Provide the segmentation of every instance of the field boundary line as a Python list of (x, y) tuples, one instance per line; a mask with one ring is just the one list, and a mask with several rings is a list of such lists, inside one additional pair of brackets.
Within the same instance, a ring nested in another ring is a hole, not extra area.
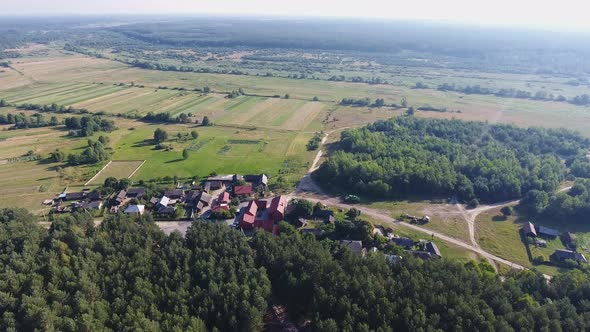
[(143, 162), (128, 176), (129, 180), (144, 164), (145, 164), (146, 160), (143, 160)]
[(110, 161), (98, 172), (88, 181), (83, 185), (86, 186), (90, 183), (105, 169), (112, 163), (112, 160)]

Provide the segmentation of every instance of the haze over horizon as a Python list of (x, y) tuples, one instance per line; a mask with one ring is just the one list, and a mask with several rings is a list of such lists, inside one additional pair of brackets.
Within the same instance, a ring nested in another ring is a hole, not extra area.
[(547, 0), (504, 0), (490, 1), (448, 0), (443, 2), (436, 0), (417, 0), (410, 2), (395, 2), (384, 0), (366, 0), (362, 2), (346, 2), (331, 0), (309, 0), (291, 1), (287, 3), (270, 0), (252, 0), (247, 2), (236, 0), (225, 0), (222, 7), (218, 1), (208, 0), (193, 1), (188, 0), (104, 0), (91, 2), (78, 0), (56, 0), (49, 2), (45, 0), (23, 0), (19, 1), (7, 1), (3, 5), (3, 15), (99, 15), (132, 14), (139, 15), (146, 14), (219, 15), (240, 15), (338, 17), (371, 18), (402, 20), (427, 20), (486, 25), (516, 26), (565, 30), (590, 31), (590, 20), (586, 19), (590, 4), (582, 0), (563, 0), (558, 3)]

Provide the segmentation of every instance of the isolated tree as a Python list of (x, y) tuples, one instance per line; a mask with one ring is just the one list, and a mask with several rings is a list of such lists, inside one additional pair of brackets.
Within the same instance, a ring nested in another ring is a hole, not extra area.
[(65, 160), (66, 156), (64, 152), (58, 149), (56, 149), (56, 150), (50, 153), (50, 155), (49, 159), (54, 162), (61, 162)]
[(204, 86), (206, 87), (203, 87), (203, 92), (205, 93), (209, 93), (210, 92), (210, 88), (208, 86)]
[(511, 207), (513, 206), (505, 206), (500, 209), (502, 210), (500, 210), (503, 215), (507, 217), (513, 215), (514, 211), (515, 210)]
[(284, 99), (290, 99), (290, 94), (285, 94), (284, 97)]
[(402, 97), (400, 103), (403, 108), (406, 108), (408, 105), (406, 97), (404, 97), (406, 96)]
[(416, 113), (415, 112), (414, 108), (410, 106), (407, 110), (406, 113), (408, 116), (412, 116)]
[(312, 100), (313, 101), (319, 101), (319, 98), (316, 96), (314, 96)]
[(113, 189), (117, 188), (118, 184), (118, 180), (114, 177), (109, 177), (107, 178), (106, 178), (103, 184), (103, 187), (108, 188), (113, 188)]
[(197, 139), (199, 135), (197, 131), (193, 130), (192, 132), (191, 130), (191, 135), (193, 139)]
[(7, 104), (5, 100), (4, 99), (0, 99), (0, 107), (5, 107)]
[(189, 155), (189, 150), (185, 148), (182, 153), (183, 159), (186, 159), (184, 160), (188, 159)]
[(352, 220), (356, 220), (356, 218), (357, 218), (361, 215), (361, 211), (355, 208), (351, 208), (346, 212), (346, 216), (350, 219)]
[(154, 140), (157, 144), (158, 143), (165, 141), (168, 137), (168, 135), (166, 131), (159, 128), (157, 128), (154, 132)]
[(210, 121), (208, 117), (209, 116), (204, 116), (202, 122), (202, 126), (210, 126)]

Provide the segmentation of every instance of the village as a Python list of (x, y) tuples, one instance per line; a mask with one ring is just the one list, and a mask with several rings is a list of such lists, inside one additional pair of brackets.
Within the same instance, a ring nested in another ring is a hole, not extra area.
[[(182, 183), (178, 182), (174, 188), (154, 190), (143, 186), (132, 187), (127, 179), (120, 180), (108, 179), (100, 190), (64, 191), (55, 198), (45, 200), (43, 204), (51, 207), (50, 219), (53, 215), (71, 213), (89, 213), (96, 217), (103, 217), (108, 214), (124, 214), (139, 217), (148, 215), (154, 220), (162, 222), (171, 221), (188, 221), (219, 222), (237, 230), (250, 237), (259, 229), (277, 235), (286, 222), (304, 235), (308, 234), (317, 238), (329, 237), (340, 242), (354, 253), (363, 257), (368, 253), (383, 251), (387, 260), (394, 262), (401, 259), (403, 254), (423, 259), (441, 258), (442, 254), (434, 242), (421, 239), (417, 240), (399, 236), (389, 229), (364, 222), (370, 226), (370, 236), (362, 236), (337, 230), (339, 218), (360, 225), (359, 211), (345, 211), (331, 209), (319, 203), (313, 206), (307, 201), (291, 199), (286, 195), (274, 195), (268, 191), (268, 176), (264, 174), (249, 175), (228, 174), (209, 176), (201, 182)], [(425, 223), (430, 221), (430, 217), (406, 216), (413, 223)], [(105, 188), (110, 188), (111, 194), (105, 194)]]
[[(549, 264), (566, 267), (570, 267), (575, 266), (580, 263), (588, 263), (585, 256), (577, 251), (578, 249), (575, 236), (570, 232), (561, 233), (557, 230), (539, 225), (536, 225), (529, 221), (523, 224), (520, 230), (523, 242), (524, 243), (531, 261), (536, 264)], [(538, 251), (542, 254), (536, 256), (531, 252), (538, 250), (547, 250), (551, 242), (553, 251), (549, 256), (548, 262), (542, 253), (544, 251)], [(566, 249), (557, 248), (562, 244)]]

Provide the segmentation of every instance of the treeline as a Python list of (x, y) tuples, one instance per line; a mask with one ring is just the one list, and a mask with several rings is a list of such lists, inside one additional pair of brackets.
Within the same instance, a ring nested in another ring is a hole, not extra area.
[(586, 179), (577, 179), (572, 187), (566, 192), (561, 192), (551, 195), (542, 191), (532, 191), (527, 194), (521, 202), (521, 205), (534, 214), (555, 220), (564, 221), (568, 223), (586, 223), (590, 214), (590, 180)]
[(0, 114), (0, 124), (14, 124), (13, 129), (19, 129), (34, 128), (52, 126), (56, 126), (60, 124), (59, 120), (53, 115), (48, 121), (43, 114), (36, 114), (29, 116), (23, 113), (17, 114), (7, 113), (9, 114)]
[(340, 105), (351, 106), (366, 106), (377, 107), (381, 107), (385, 106), (385, 104), (384, 99), (380, 98), (377, 99), (373, 102), (367, 97), (359, 99), (351, 98), (343, 98), (340, 103)]
[(374, 84), (388, 84), (388, 81), (379, 77), (364, 78), (359, 76), (355, 76), (348, 78), (344, 75), (335, 75), (328, 78), (328, 81), (347, 82), (361, 83)]
[(141, 118), (142, 121), (156, 123), (190, 123), (191, 121), (192, 114), (188, 113), (182, 113), (175, 117), (168, 112), (160, 113), (149, 112)]
[[(475, 85), (471, 86), (469, 85), (461, 87), (454, 84), (444, 83), (436, 88), (440, 91), (452, 91), (467, 94), (489, 95), (493, 95), (497, 97), (528, 99), (546, 101), (568, 102), (575, 105), (590, 105), (590, 95), (586, 94), (574, 96), (573, 98), (569, 99), (562, 95), (557, 95), (541, 90), (534, 93), (524, 90), (509, 88), (511, 89), (504, 88), (496, 90)], [(415, 89), (426, 89), (429, 87), (422, 83), (416, 83)]]
[(225, 70), (216, 70), (209, 68), (203, 67), (197, 68), (186, 66), (166, 65), (168, 64), (154, 63), (135, 59), (132, 61), (125, 61), (117, 59), (118, 61), (123, 62), (132, 66), (145, 69), (165, 71), (184, 72), (207, 73), (221, 74), (238, 75), (249, 75), (249, 73), (237, 69)]
[(492, 125), (481, 122), (464, 122), (456, 120), (421, 119), (409, 116), (378, 122), (363, 128), (348, 130), (342, 133), (340, 142), (330, 156), (314, 174), (315, 178), (326, 187), (335, 188), (344, 193), (354, 193), (381, 198), (398, 198), (410, 195), (456, 195), (463, 201), (477, 201), (493, 202), (518, 198), (531, 190), (554, 191), (565, 177), (567, 171), (559, 157), (571, 158), (584, 154), (590, 144), (589, 140), (572, 131), (535, 128), (522, 129), (509, 125)]
[(48, 231), (41, 228), (25, 210), (3, 209), (0, 213), (0, 271), (0, 325), (9, 330), (45, 330), (78, 331), (117, 330), (260, 331), (265, 328), (264, 314), (271, 305), (285, 306), (289, 315), (285, 318), (302, 328), (323, 331), (424, 331), (431, 330), (454, 331), (545, 331), (575, 331), (585, 329), (590, 323), (590, 311), (584, 294), (590, 286), (590, 276), (578, 270), (557, 275), (549, 284), (541, 274), (528, 271), (512, 272), (500, 279), (487, 263), (462, 263), (445, 260), (420, 261), (408, 257), (396, 263), (388, 263), (383, 254), (377, 253), (361, 258), (338, 243), (329, 240), (317, 241), (311, 237), (285, 233), (277, 237), (260, 231), (250, 242), (240, 233), (220, 224), (194, 222), (184, 238), (177, 232), (167, 236), (147, 217), (135, 220), (123, 215), (107, 217), (96, 229), (91, 216), (78, 214), (57, 218)]
[(70, 106), (66, 107), (62, 105), (58, 105), (54, 103), (49, 105), (42, 105), (38, 104), (24, 103), (25, 104), (16, 105), (16, 109), (29, 110), (34, 110), (42, 112), (61, 113), (89, 114), (89, 111), (86, 109), (77, 109)]
[(116, 130), (117, 128), (113, 120), (106, 119), (95, 116), (84, 116), (82, 117), (71, 117), (65, 118), (64, 123), (66, 128), (70, 130), (70, 136), (78, 136), (87, 137), (91, 136), (96, 132), (110, 132)]

